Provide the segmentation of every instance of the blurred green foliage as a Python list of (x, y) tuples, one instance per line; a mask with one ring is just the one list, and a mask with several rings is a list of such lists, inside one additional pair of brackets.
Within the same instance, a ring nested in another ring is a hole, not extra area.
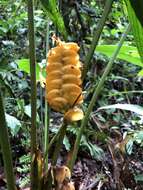
[[(122, 104), (128, 103), (129, 104), (143, 105), (142, 89), (143, 79), (137, 75), (143, 76), (143, 70), (140, 70), (142, 66), (133, 36), (132, 31), (127, 37), (127, 41), (121, 50), (115, 65), (107, 79), (105, 86), (99, 99), (92, 112), (90, 120), (87, 127), (84, 132), (81, 145), (81, 150), (86, 151), (94, 158), (100, 160), (108, 149), (107, 144), (109, 139), (116, 140), (117, 134), (121, 136), (123, 141), (126, 136), (130, 137), (127, 143), (127, 152), (130, 156), (134, 156), (139, 149), (133, 150), (136, 144), (142, 146), (143, 139), (142, 131), (143, 121), (143, 117), (123, 110), (112, 110), (108, 109), (100, 112), (96, 112), (97, 108), (105, 105)], [(29, 147), (30, 111), (30, 86), (28, 48), (28, 38), (26, 5), (26, 1), (16, 0), (4, 0), (0, 2), (0, 84), (5, 102), (7, 122), (12, 135), (20, 139), (23, 147), (28, 151)], [(83, 61), (88, 52), (88, 48), (92, 40), (92, 35), (97, 26), (97, 23), (101, 16), (104, 4), (104, 1), (85, 0), (79, 1), (63, 1), (58, 10), (56, 1), (49, 1), (50, 5), (45, 12), (40, 2), (46, 3), (46, 1), (40, 1), (35, 1), (35, 21), (36, 43), (37, 65), (37, 80), (39, 80), (39, 74), (46, 65), (46, 33), (47, 21), (49, 24), (50, 48), (53, 44), (51, 38), (54, 32), (60, 37), (68, 37), (68, 41), (76, 41), (80, 46), (80, 53), (81, 61)], [(114, 51), (124, 29), (128, 22), (127, 18), (122, 9), (122, 3), (118, 1), (114, 1), (113, 7), (102, 33), (100, 40), (92, 60), (92, 66), (89, 71), (83, 88), (85, 97), (83, 107), (85, 111), (91, 99), (94, 88), (97, 84), (109, 59)], [(37, 108), (39, 132), (40, 133), (43, 128), (41, 115), (44, 115), (43, 104), (45, 96), (44, 91), (37, 82), (38, 89), (37, 94), (38, 103)], [(68, 132), (64, 142), (65, 148), (68, 152), (73, 146), (73, 137), (77, 136), (78, 127), (73, 124), (68, 128)], [(51, 115), (58, 119), (50, 120), (50, 139), (55, 134), (61, 122), (61, 116), (51, 111)], [(56, 128), (52, 128), (53, 124)]]

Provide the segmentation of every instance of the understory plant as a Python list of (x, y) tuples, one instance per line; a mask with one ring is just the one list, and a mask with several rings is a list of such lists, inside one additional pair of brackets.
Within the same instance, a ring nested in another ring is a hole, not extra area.
[[(102, 16), (98, 22), (96, 30), (94, 30), (92, 42), (85, 54), (85, 66), (82, 71), (78, 55), (79, 47), (75, 42), (64, 42), (55, 36), (53, 36), (55, 47), (46, 51), (48, 53), (46, 58), (47, 62), (46, 70), (47, 72), (45, 90), (45, 116), (44, 141), (42, 145), (44, 147), (44, 151), (40, 148), (37, 136), (38, 136), (36, 114), (37, 116), (37, 94), (36, 71), (35, 31), (34, 26), (34, 9), (33, 0), (28, 0), (28, 20), (29, 42), (30, 77), (31, 79), (31, 127), (30, 131), (31, 151), (30, 183), (30, 190), (74, 190), (75, 188), (71, 180), (71, 175), (77, 156), (83, 133), (87, 125), (94, 106), (103, 88), (108, 75), (113, 67), (113, 66), (127, 35), (131, 29), (131, 25), (128, 24), (113, 53), (108, 63), (105, 68), (100, 80), (94, 89), (92, 97), (89, 104), (85, 110), (82, 110), (81, 106), (84, 99), (82, 91), (82, 84), (85, 85), (85, 80), (92, 63), (91, 61), (108, 16), (111, 11), (113, 0), (106, 0)], [(3, 99), (0, 91), (0, 141), (3, 157), (8, 190), (17, 190), (14, 174), (14, 169), (12, 165), (12, 157), (9, 140), (5, 115)], [(57, 165), (58, 158), (62, 147), (63, 141), (70, 123), (79, 121), (77, 120), (81, 120), (81, 124), (77, 135), (71, 155), (66, 164), (61, 166)], [(67, 33), (64, 28), (62, 17), (58, 9), (55, 10), (51, 7), (56, 5), (56, 1), (50, 1), (47, 2), (40, 0), (45, 9), (48, 9), (48, 15), (52, 20), (56, 26), (57, 30), (59, 30), (61, 38), (67, 39)], [(63, 114), (63, 119), (60, 128), (49, 142), (49, 110), (52, 109)], [(54, 18), (54, 13), (57, 19), (57, 23)], [(47, 34), (48, 38), (47, 43), (48, 45), (49, 35)], [(49, 26), (47, 23), (47, 32)], [(59, 24), (61, 28), (58, 28)]]

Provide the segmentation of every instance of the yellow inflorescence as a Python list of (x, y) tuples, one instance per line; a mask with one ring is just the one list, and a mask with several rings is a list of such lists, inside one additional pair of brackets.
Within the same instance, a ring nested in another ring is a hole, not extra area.
[[(79, 60), (78, 49), (79, 51), (79, 46), (75, 43), (70, 43), (60, 42), (57, 46), (51, 49), (48, 54), (47, 72), (46, 85), (46, 97), (49, 104), (54, 110), (60, 112), (65, 113), (66, 116), (68, 120), (73, 120), (71, 117), (75, 120), (79, 120), (79, 119), (75, 119), (75, 117), (76, 113), (79, 117), (80, 114), (80, 120), (83, 117), (83, 113), (80, 109), (74, 108), (73, 107), (82, 103), (83, 99), (82, 92), (81, 83), (82, 85), (81, 76), (81, 64)], [(73, 111), (74, 116), (72, 116), (72, 109)]]

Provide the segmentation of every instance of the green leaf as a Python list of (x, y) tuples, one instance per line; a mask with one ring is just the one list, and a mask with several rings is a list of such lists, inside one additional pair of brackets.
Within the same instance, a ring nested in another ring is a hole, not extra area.
[[(117, 58), (124, 60), (138, 66), (143, 67), (143, 63), (142, 63), (136, 47), (132, 46), (123, 45), (120, 50), (119, 54), (118, 54)], [(96, 49), (96, 51), (104, 54), (109, 57), (111, 57), (114, 51), (117, 49), (117, 45), (98, 45)]]
[(58, 9), (57, 5), (57, 1), (55, 0), (40, 0), (42, 5), (43, 5), (44, 9), (48, 15), (49, 17), (50, 18), (61, 33), (66, 41), (67, 38), (67, 35), (66, 28), (64, 24), (63, 18)]
[(11, 65), (9, 64), (7, 64), (4, 62), (5, 63), (1, 62), (0, 65), (0, 72), (4, 72), (12, 69)]
[(88, 144), (89, 144), (90, 148), (90, 152), (91, 156), (94, 156), (92, 157), (98, 160), (102, 160), (104, 156), (104, 152), (100, 147), (95, 144), (93, 144), (89, 142)]
[[(30, 64), (29, 59), (24, 59), (26, 58), (22, 59), (16, 60), (16, 62), (18, 65), (19, 69), (29, 74), (30, 74)], [(36, 78), (37, 82), (39, 80), (40, 68), (40, 67), (37, 63), (36, 66)]]
[(133, 143), (134, 143), (133, 139), (131, 139), (127, 142), (126, 146), (126, 150), (129, 156), (130, 155), (132, 154), (133, 147)]
[(135, 175), (135, 181), (139, 183), (140, 181), (140, 183), (143, 182), (143, 174), (139, 174)]
[[(29, 104), (30, 105), (26, 105), (24, 108), (24, 112), (30, 119), (31, 117), (31, 105)], [(40, 119), (38, 114), (37, 112), (36, 120), (37, 118), (37, 123), (41, 122), (40, 121)]]
[(130, 111), (140, 115), (143, 115), (143, 107), (137, 105), (131, 104), (113, 104), (115, 105), (110, 105), (101, 107), (97, 109), (97, 111), (107, 109), (120, 109)]
[(11, 130), (12, 135), (15, 136), (18, 132), (21, 126), (21, 124), (19, 120), (13, 116), (12, 116), (8, 114), (6, 114), (6, 119), (7, 125)]
[(20, 60), (16, 60), (16, 62), (18, 65), (20, 69), (21, 70), (29, 74), (30, 74), (30, 66), (29, 59), (18, 59)]
[(132, 138), (127, 142), (126, 146), (126, 150), (129, 155), (133, 154), (132, 153), (134, 141), (135, 142), (139, 144), (141, 144), (143, 141), (143, 131), (142, 130), (140, 131), (135, 131)]
[(104, 156), (104, 151), (99, 147), (95, 144), (93, 144), (87, 141), (86, 137), (87, 136), (83, 135), (81, 141), (81, 146), (86, 148), (90, 153), (90, 155), (94, 158), (98, 160), (102, 160)]
[(134, 140), (138, 143), (139, 143), (143, 142), (143, 131), (139, 131), (135, 133), (134, 136)]
[(138, 76), (143, 76), (143, 70), (141, 70), (138, 74)]
[(71, 147), (69, 140), (67, 136), (65, 136), (63, 141), (63, 145), (64, 144), (67, 151), (70, 151)]
[(143, 64), (143, 0), (125, 0), (126, 5), (128, 13), (129, 20), (131, 24), (134, 37), (138, 50), (139, 53)]

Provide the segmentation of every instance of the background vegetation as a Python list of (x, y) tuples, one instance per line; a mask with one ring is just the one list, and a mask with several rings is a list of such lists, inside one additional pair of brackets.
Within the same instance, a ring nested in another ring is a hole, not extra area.
[[(45, 159), (45, 174), (47, 170), (48, 157), (51, 164), (52, 160), (52, 153), (55, 147), (51, 144), (47, 157), (48, 142), (55, 137), (59, 130), (62, 123), (63, 115), (54, 111), (48, 107), (45, 101), (45, 91), (42, 78), (46, 76), (45, 70), (46, 66), (46, 56), (49, 49), (54, 46), (52, 39), (54, 33), (62, 40), (76, 42), (80, 47), (80, 57), (83, 64), (83, 86), (84, 102), (82, 107), (86, 115), (83, 121), (75, 123), (70, 123), (67, 127), (62, 145), (60, 154), (54, 165), (68, 165), (72, 171), (72, 180), (75, 184), (75, 188), (84, 190), (95, 189), (112, 190), (125, 189), (138, 190), (143, 189), (143, 153), (142, 149), (143, 143), (143, 77), (143, 31), (142, 14), (143, 9), (142, 2), (138, 1), (138, 9), (134, 1), (124, 0), (126, 1), (113, 0), (99, 1), (90, 0), (68, 1), (34, 0), (34, 9), (36, 68), (36, 86), (34, 86), (34, 81), (30, 71), (30, 67), (29, 52), (32, 52), (29, 47), (28, 28), (28, 20), (31, 27), (27, 11), (27, 2), (20, 0), (2, 0), (0, 3), (0, 91), (2, 95), (5, 109), (5, 113), (6, 123), (10, 140), (14, 170), (17, 187), (23, 189), (30, 186), (30, 165), (31, 159), (30, 155), (31, 129), (31, 106), (33, 107), (31, 96), (31, 92), (37, 91), (35, 104), (36, 108), (37, 141), (39, 154)], [(4, 173), (4, 158), (2, 150), (3, 143), (1, 137), (0, 146), (0, 189), (6, 189), (6, 181)], [(0, 114), (0, 120), (1, 136), (3, 131), (4, 122), (2, 119), (2, 108)], [(43, 160), (37, 156), (37, 160)], [(74, 151), (75, 157), (71, 156)]]

